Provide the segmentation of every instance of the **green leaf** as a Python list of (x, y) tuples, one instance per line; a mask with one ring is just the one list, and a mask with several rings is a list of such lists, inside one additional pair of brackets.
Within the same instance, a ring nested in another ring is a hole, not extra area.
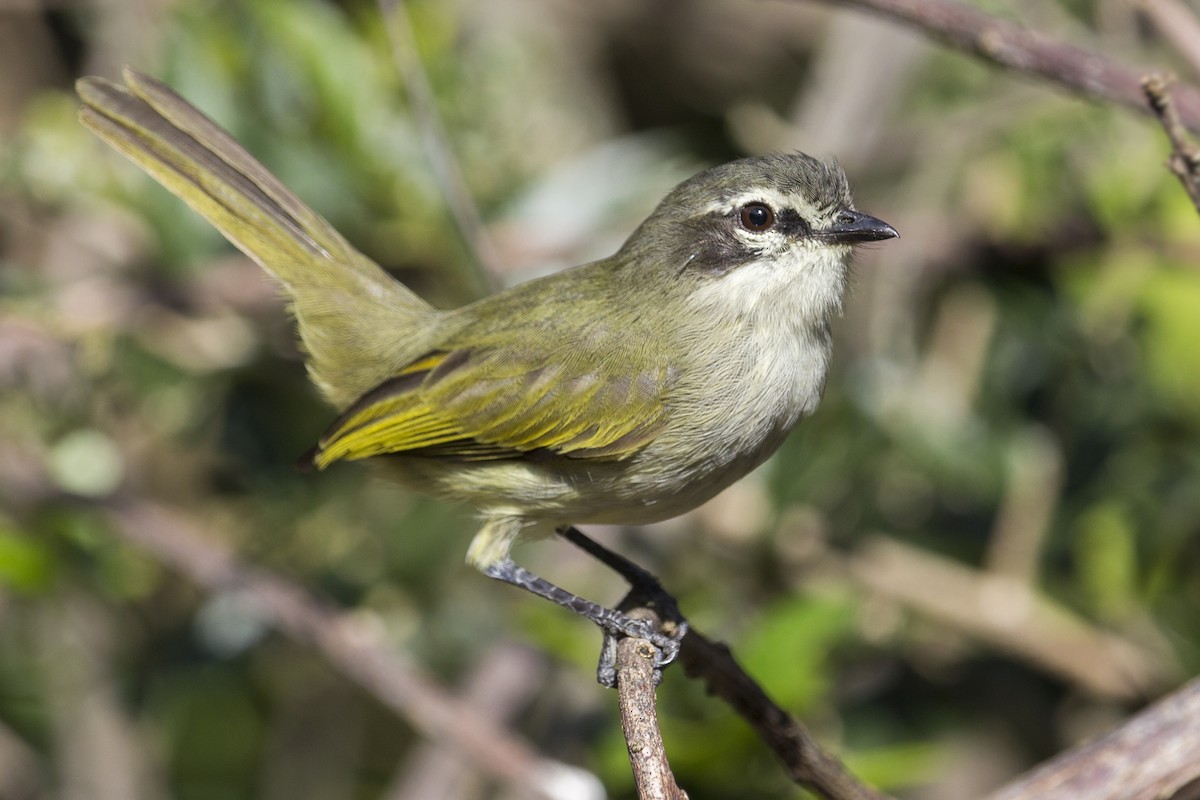
[(1200, 274), (1193, 269), (1164, 269), (1157, 272), (1144, 286), (1141, 301), (1141, 309), (1148, 323), (1144, 341), (1144, 351), (1150, 383), (1170, 407), (1200, 425), (1200, 350), (1196, 347), (1200, 339)]
[(0, 522), (0, 585), (24, 594), (34, 594), (44, 589), (50, 585), (54, 576), (56, 562), (49, 548), (43, 542), (33, 539), (17, 529), (6, 527)]
[(790, 598), (769, 611), (756, 621), (752, 635), (736, 648), (738, 657), (747, 672), (756, 678), (777, 703), (793, 713), (801, 713), (826, 694), (829, 681), (825, 666), (830, 651), (836, 643), (848, 637), (853, 627), (854, 612), (851, 598), (843, 596), (803, 596)]

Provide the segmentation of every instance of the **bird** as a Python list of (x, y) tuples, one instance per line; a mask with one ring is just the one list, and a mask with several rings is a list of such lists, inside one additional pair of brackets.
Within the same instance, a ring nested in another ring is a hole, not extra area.
[[(658, 647), (661, 667), (678, 652), (678, 637), (647, 629), (646, 622), (577, 596), (517, 565), (509, 554), (515, 540), (578, 532), (582, 524), (645, 524), (674, 517), (695, 508), (764, 462), (800, 421), (814, 412), (824, 391), (832, 347), (830, 321), (842, 313), (852, 255), (857, 246), (898, 237), (893, 226), (855, 209), (846, 175), (836, 163), (797, 152), (746, 157), (703, 170), (672, 189), (613, 256), (521, 283), (455, 309), (437, 310), (356, 249), (213, 121), (160, 81), (126, 67), (123, 85), (93, 76), (77, 82), (81, 122), (183, 200), (277, 281), (288, 299), (311, 380), (337, 413), (301, 463), (321, 471), (340, 461), (369, 460), (387, 477), (412, 490), (477, 508), (481, 523), (467, 550), (467, 562), (489, 577), (524, 588), (589, 618), (611, 636), (644, 635)], [(612, 683), (611, 665), (602, 668), (601, 682)]]

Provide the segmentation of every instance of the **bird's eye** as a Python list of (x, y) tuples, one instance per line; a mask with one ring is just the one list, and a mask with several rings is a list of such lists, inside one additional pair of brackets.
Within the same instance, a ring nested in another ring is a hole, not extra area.
[(753, 202), (742, 207), (740, 214), (740, 222), (745, 229), (754, 232), (762, 232), (771, 228), (775, 223), (775, 215), (771, 208), (762, 202)]

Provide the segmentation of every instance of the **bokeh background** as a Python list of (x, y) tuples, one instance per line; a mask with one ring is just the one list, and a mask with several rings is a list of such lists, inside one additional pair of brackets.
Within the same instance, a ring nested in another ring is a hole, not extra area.
[[(79, 127), (71, 82), (82, 73), (115, 77), (126, 62), (163, 79), (218, 120), (369, 255), (439, 306), (611, 252), (671, 185), (701, 167), (744, 154), (793, 149), (836, 157), (850, 174), (860, 207), (894, 224), (904, 236), (861, 253), (824, 404), (766, 467), (692, 515), (648, 529), (592, 532), (658, 572), (699, 630), (730, 642), (749, 671), (862, 777), (907, 799), (975, 798), (1033, 764), (1109, 727), (1200, 669), (1200, 221), (1163, 162), (1169, 149), (1154, 122), (1003, 74), (885, 22), (804, 2), (568, 0), (412, 2), (407, 11), (445, 134), (496, 250), (487, 274), (451, 222), (376, 6), (366, 0), (0, 2), (0, 798), (188, 799), (485, 798), (503, 794), (469, 764), (451, 761), (308, 645), (280, 635), (239, 591), (208, 591), (123, 537), (114, 510), (159, 511), (327, 600), (475, 707), (512, 727), (542, 753), (596, 774), (615, 799), (634, 796), (613, 694), (593, 684), (597, 632), (555, 608), (478, 576), (461, 559), (475, 525), (470, 512), (407, 495), (354, 464), (302, 477), (293, 465), (332, 417), (308, 385), (280, 299), (256, 268), (184, 207)], [(741, 721), (675, 669), (660, 688), (660, 713), (672, 766), (693, 800), (802, 797)], [(988, 9), (1128, 62), (1190, 72), (1126, 0), (996, 0)], [(584, 596), (615, 603), (621, 583), (563, 543), (521, 546), (517, 559)]]

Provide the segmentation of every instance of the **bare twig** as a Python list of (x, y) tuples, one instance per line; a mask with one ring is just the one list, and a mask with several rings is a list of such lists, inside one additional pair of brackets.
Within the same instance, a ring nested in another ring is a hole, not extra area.
[(709, 692), (721, 698), (751, 725), (758, 735), (781, 760), (793, 781), (828, 800), (883, 800), (887, 796), (862, 784), (850, 774), (838, 759), (826, 752), (813, 740), (804, 727), (768, 697), (762, 688), (737, 664), (726, 644), (711, 642), (692, 627), (683, 639), (679, 658), (687, 674), (704, 682)]
[[(765, 692), (737, 663), (726, 645), (712, 642), (688, 625), (682, 639), (678, 658), (688, 676), (702, 680), (710, 693), (721, 698), (754, 729), (761, 739), (783, 762), (790, 776), (797, 784), (830, 800), (879, 800), (884, 797), (858, 782), (836, 758), (823, 751), (800, 724), (768, 697)], [(656, 621), (660, 616), (667, 621), (659, 629), (672, 636), (686, 623), (675, 599), (664, 590), (656, 577), (638, 565), (589, 538), (575, 527), (568, 527), (558, 531), (564, 538), (627, 579), (631, 585), (631, 591), (617, 608), (628, 613), (650, 614)], [(657, 615), (644, 605), (653, 605)]]
[[(547, 672), (547, 659), (532, 649), (502, 640), (490, 647), (460, 687), (460, 697), (475, 713), (500, 726), (518, 714), (544, 686)], [(386, 800), (426, 800), (430, 798), (468, 798), (481, 781), (478, 771), (459, 749), (430, 741), (418, 748), (395, 769), (392, 785), (381, 795)]]
[(457, 161), (448, 144), (450, 139), (436, 107), (433, 91), (418, 53), (407, 9), (402, 0), (378, 0), (379, 5), (392, 47), (394, 60), (404, 81), (409, 100), (422, 137), (422, 142), (441, 191), (461, 234), (487, 283), (492, 289), (496, 288), (496, 276), (500, 274), (500, 256), (485, 228)]
[(45, 786), (47, 777), (44, 773), (44, 767), (39, 760), (40, 754), (19, 734), (7, 725), (4, 721), (0, 721), (0, 797), (27, 798), (47, 797), (49, 793)]
[[(168, 797), (167, 788), (151, 753), (142, 744), (138, 724), (121, 701), (117, 646), (118, 635), (112, 622), (88, 597), (69, 592), (35, 606), (36, 655), (32, 656), (41, 665), (40, 678), (53, 689), (47, 696), (46, 719), (49, 735), (53, 737), (56, 768), (53, 783), (60, 797), (86, 797), (90, 800), (148, 800)], [(7, 797), (34, 797), (38, 794), (2, 796)]]
[(1200, 680), (1194, 680), (1124, 723), (1121, 727), (1097, 741), (1072, 749), (990, 795), (987, 800), (1051, 800), (1195, 800), (1200, 797)]
[(1132, 0), (1135, 6), (1145, 14), (1163, 36), (1189, 65), (1195, 75), (1200, 75), (1200, 21), (1192, 10), (1180, 0)]
[[(1132, 68), (1103, 56), (1066, 43), (952, 0), (815, 0), (828, 5), (857, 8), (877, 13), (912, 26), (947, 45), (973, 54), (1014, 71), (1044, 78), (1069, 90), (1093, 99), (1108, 101), (1145, 113), (1147, 109), (1142, 95), (1141, 80), (1144, 71)], [(1175, 101), (1183, 124), (1194, 132), (1200, 132), (1200, 92), (1190, 87), (1182, 87), (1176, 91)]]
[(1092, 693), (1126, 700), (1142, 697), (1168, 680), (1172, 671), (1159, 653), (1118, 635), (1100, 630), (1043, 595), (1022, 580), (1003, 575), (990, 575), (882, 536), (869, 540), (847, 562), (851, 577), (877, 594), (896, 601), (940, 623), (1014, 653)]
[(301, 587), (267, 571), (242, 564), (236, 556), (200, 534), (185, 516), (149, 502), (131, 500), (115, 506), (111, 513), (113, 529), (129, 541), (209, 590), (239, 590), (248, 594), (274, 626), (293, 639), (315, 648), (335, 667), (409, 722), (424, 735), (457, 748), (478, 768), (522, 797), (549, 800), (586, 796), (595, 779), (565, 765), (544, 759), (511, 733), (495, 725), (421, 673), (398, 653), (385, 647), (347, 615), (327, 607)]
[(1196, 208), (1200, 213), (1200, 151), (1188, 135), (1180, 119), (1176, 103), (1170, 91), (1172, 78), (1161, 74), (1153, 74), (1144, 79), (1143, 88), (1146, 99), (1170, 140), (1172, 151), (1167, 163), (1169, 170), (1178, 177)]
[(1063, 471), (1063, 457), (1055, 440), (1040, 428), (1031, 426), (1015, 441), (1007, 470), (1006, 485), (1001, 503), (997, 512), (985, 560), (985, 574), (1005, 576), (1030, 586), (1037, 586), (1039, 566), (1044, 554), (1045, 543), (1060, 500)]
[[(639, 800), (687, 800), (687, 794), (678, 786), (670, 769), (658, 724), (655, 702), (655, 648), (649, 640), (626, 637), (617, 644), (617, 688), (622, 724)], [(628, 612), (631, 617), (649, 619), (658, 627), (658, 616), (648, 609), (640, 608)]]

